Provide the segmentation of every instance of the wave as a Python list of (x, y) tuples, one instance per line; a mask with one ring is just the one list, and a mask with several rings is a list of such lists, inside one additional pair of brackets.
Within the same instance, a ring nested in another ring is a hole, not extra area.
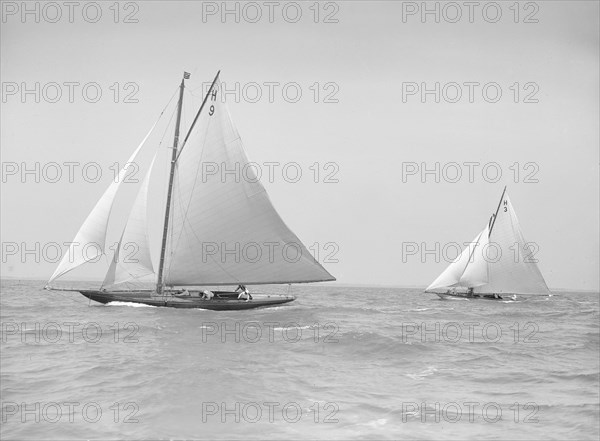
[(422, 380), (427, 377), (434, 375), (439, 370), (434, 366), (428, 366), (427, 368), (422, 371), (417, 373), (412, 373), (406, 374), (404, 375), (408, 377), (415, 380)]

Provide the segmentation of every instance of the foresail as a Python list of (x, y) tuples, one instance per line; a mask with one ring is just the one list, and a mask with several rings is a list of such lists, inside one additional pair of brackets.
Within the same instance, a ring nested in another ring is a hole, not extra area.
[(310, 282), (336, 280), (313, 257), (292, 231), (285, 224), (276, 211), (247, 158), (239, 135), (233, 124), (226, 106), (218, 94), (220, 85), (218, 81), (209, 95), (209, 100), (179, 157), (175, 175), (170, 242), (165, 281), (166, 285), (208, 285)]
[(490, 248), (488, 255), (489, 283), (477, 289), (476, 292), (487, 293), (541, 294), (549, 294), (550, 292), (536, 263), (535, 257), (533, 252), (535, 248), (526, 242), (520, 229), (519, 222), (510, 200), (506, 191), (500, 204), (500, 208), (492, 228), (489, 240)]
[(488, 261), (487, 257), (489, 228), (487, 226), (481, 233), (476, 247), (473, 252), (468, 264), (459, 280), (459, 286), (470, 288), (478, 287), (488, 283)]
[(114, 285), (138, 279), (144, 276), (154, 273), (149, 244), (147, 214), (148, 190), (151, 174), (158, 151), (152, 161), (136, 197), (114, 256), (102, 286)]
[(479, 233), (467, 247), (462, 252), (434, 281), (434, 282), (427, 287), (426, 291), (432, 291), (441, 288), (447, 288), (457, 286), (459, 286), (460, 279), (466, 269), (474, 249), (479, 250), (480, 248), (477, 244), (479, 243), (482, 233)]
[(80, 228), (75, 238), (66, 252), (48, 283), (49, 284), (55, 279), (76, 268), (84, 263), (95, 259), (104, 254), (105, 248), (106, 234), (108, 223), (114, 200), (119, 188), (136, 157), (156, 125), (156, 122), (120, 171), (116, 180), (113, 180), (105, 192), (98, 201)]

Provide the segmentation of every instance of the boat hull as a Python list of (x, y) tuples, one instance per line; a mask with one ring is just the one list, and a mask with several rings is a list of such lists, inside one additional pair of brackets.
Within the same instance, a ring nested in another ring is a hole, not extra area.
[[(475, 293), (469, 296), (465, 293), (434, 293), (442, 299), (453, 298), (469, 299), (478, 300), (505, 300), (499, 293), (496, 298), (493, 294), (481, 294)], [(513, 300), (517, 297), (515, 296), (508, 297)]]
[(105, 304), (112, 302), (124, 302), (142, 304), (160, 307), (167, 307), (187, 309), (232, 310), (243, 310), (264, 307), (270, 307), (280, 305), (295, 300), (295, 296), (275, 295), (261, 295), (253, 294), (251, 300), (247, 301), (237, 299), (238, 293), (224, 292), (215, 292), (215, 296), (211, 300), (203, 299), (200, 297), (169, 294), (164, 296), (159, 296), (153, 291), (114, 291), (80, 290), (79, 292), (86, 297), (94, 301)]

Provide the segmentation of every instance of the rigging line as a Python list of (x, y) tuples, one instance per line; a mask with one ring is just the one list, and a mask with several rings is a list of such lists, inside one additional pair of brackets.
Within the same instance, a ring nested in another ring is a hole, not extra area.
[(171, 128), (171, 124), (176, 113), (177, 108), (174, 108), (172, 112), (171, 116), (162, 136), (157, 148), (158, 150), (162, 144), (166, 135), (167, 131)]
[(161, 113), (161, 116), (170, 104), (171, 103), (173, 99), (176, 95), (178, 91), (179, 86), (177, 86), (174, 91), (172, 95), (167, 104)]
[[(167, 109), (173, 100), (173, 99), (177, 93), (177, 91), (179, 87), (177, 87), (166, 105), (161, 112), (158, 118), (157, 117), (157, 122), (161, 119), (164, 113)], [(170, 124), (173, 117), (172, 115), (170, 119), (168, 125), (167, 123), (167, 128), (168, 128)], [(159, 144), (159, 147), (162, 142), (162, 138), (161, 141)], [(164, 133), (163, 135), (163, 140), (164, 138)], [(166, 129), (165, 132), (166, 134)]]
[[(201, 152), (200, 156), (196, 170), (196, 175), (195, 175), (192, 188), (195, 189), (198, 178), (199, 171), (201, 167), (205, 152), (205, 146), (207, 141), (208, 135), (209, 130), (211, 125), (212, 119), (209, 119), (203, 137), (204, 141), (201, 147)], [(193, 195), (193, 192), (190, 192), (190, 195), (186, 204), (181, 198), (181, 194), (178, 194), (180, 206), (186, 207), (184, 212), (182, 213), (183, 223), (189, 220), (187, 216)], [(176, 245), (178, 245), (183, 229), (178, 236)], [(180, 188), (179, 173), (177, 173), (177, 183)], [(178, 172), (178, 161), (176, 164), (176, 169)]]

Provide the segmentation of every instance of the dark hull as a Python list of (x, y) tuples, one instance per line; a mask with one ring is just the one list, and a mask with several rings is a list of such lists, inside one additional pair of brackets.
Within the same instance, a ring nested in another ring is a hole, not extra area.
[(215, 297), (210, 300), (206, 300), (199, 297), (176, 295), (178, 294), (170, 294), (163, 296), (157, 296), (155, 292), (151, 291), (114, 291), (80, 290), (79, 292), (86, 297), (97, 302), (105, 304), (112, 302), (123, 302), (143, 304), (153, 306), (192, 309), (193, 308), (215, 310), (242, 310), (274, 306), (290, 302), (296, 299), (292, 296), (276, 295), (252, 295), (253, 299), (248, 301), (242, 300), (237, 300), (238, 293), (224, 292), (215, 292)]
[[(505, 300), (500, 294), (496, 297), (492, 294), (479, 294), (475, 293), (470, 296), (464, 293), (453, 293), (455, 294), (447, 293), (436, 293), (441, 299), (450, 298), (460, 298), (464, 299), (483, 300)], [(514, 300), (515, 296), (509, 296), (508, 299)]]

